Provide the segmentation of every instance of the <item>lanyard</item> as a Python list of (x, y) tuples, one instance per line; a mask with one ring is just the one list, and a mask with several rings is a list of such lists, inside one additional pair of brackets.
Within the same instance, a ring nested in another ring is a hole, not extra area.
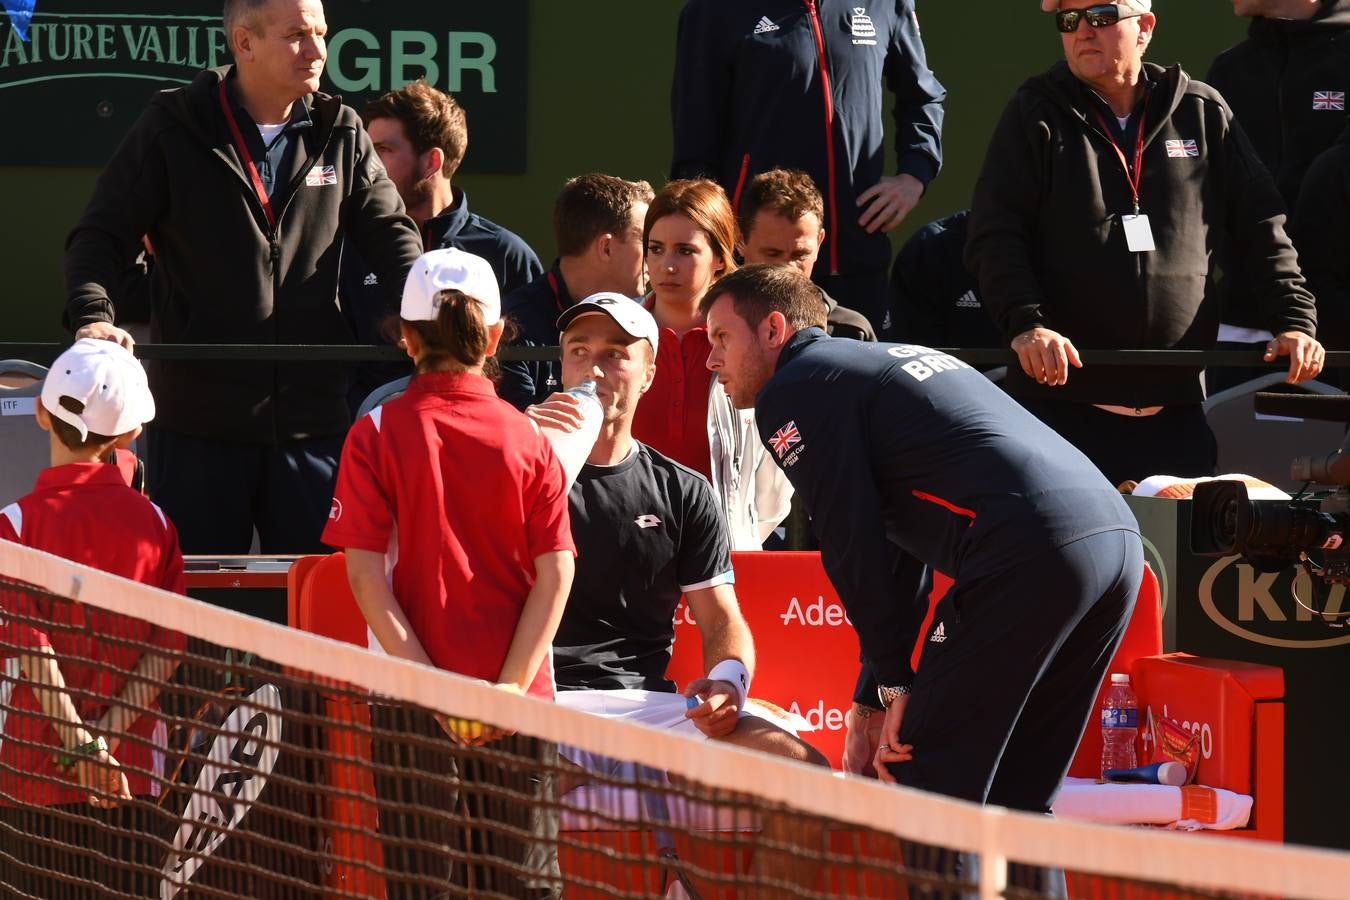
[(223, 79), (219, 85), (219, 100), (227, 122), (230, 128), (237, 152), (246, 169), (271, 229), (276, 230), (276, 219), (269, 198), (227, 98), (225, 83)]
[(1146, 93), (1136, 131), (1136, 138), (1132, 169), (1114, 136), (1114, 131), (1099, 110), (1094, 110), (1103, 129), (1124, 170), (1132, 195), (1134, 215), (1138, 215), (1140, 211), (1140, 186), (1142, 174), (1142, 160), (1145, 142), (1145, 132), (1149, 97)]
[(557, 280), (552, 271), (546, 272), (546, 279), (551, 289), (555, 299), (555, 303), (560, 314), (565, 310), (561, 302), (561, 297), (560, 288)]

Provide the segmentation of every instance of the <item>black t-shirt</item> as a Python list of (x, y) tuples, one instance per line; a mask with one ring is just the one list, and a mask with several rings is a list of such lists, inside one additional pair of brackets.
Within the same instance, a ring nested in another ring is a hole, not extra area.
[(559, 689), (637, 689), (672, 691), (675, 685), (665, 677), (674, 638), (673, 617), (682, 592), (733, 582), (728, 538), (708, 482), (696, 472), (643, 445), (637, 444), (626, 460), (612, 467), (585, 465), (569, 495), (572, 531), (578, 555), (573, 585), (554, 644), (555, 681)]

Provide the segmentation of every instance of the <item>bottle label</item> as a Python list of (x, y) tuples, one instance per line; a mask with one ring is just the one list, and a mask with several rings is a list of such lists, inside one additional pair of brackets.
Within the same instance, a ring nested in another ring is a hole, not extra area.
[(1103, 728), (1121, 728), (1138, 729), (1138, 710), (1133, 708), (1102, 707), (1101, 722)]

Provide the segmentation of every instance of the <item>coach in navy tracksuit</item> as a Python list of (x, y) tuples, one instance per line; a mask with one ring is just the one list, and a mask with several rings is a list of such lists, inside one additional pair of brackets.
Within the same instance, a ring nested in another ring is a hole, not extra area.
[[(1031, 811), (1047, 812), (1077, 746), (1105, 671), (1126, 626), (1142, 576), (1143, 554), (1136, 523), (1121, 497), (1085, 457), (962, 361), (915, 345), (845, 343), (823, 334), (816, 291), (791, 269), (757, 266), (743, 269), (715, 284), (703, 301), (712, 349), (708, 363), (739, 408), (754, 406), (761, 436), (803, 499), (821, 544), (823, 564), (855, 627), (887, 708), (884, 742), (876, 758), (880, 777), (951, 796)], [(913, 604), (914, 589), (891, 576), (895, 547), (955, 579), (954, 587), (926, 616)]]
[[(878, 335), (887, 330), (889, 242), (885, 234), (902, 222), (941, 167), (941, 131), (945, 90), (928, 68), (912, 0), (891, 0), (866, 6), (854, 0), (763, 0), (755, 3), (689, 0), (680, 16), (672, 94), (674, 145), (672, 178), (709, 177), (721, 183), (735, 206), (751, 177), (774, 168), (800, 169), (809, 174), (824, 196), (826, 241), (814, 274), (816, 282), (843, 305), (867, 315)], [(883, 79), (895, 96), (896, 175), (885, 175), (882, 113)]]

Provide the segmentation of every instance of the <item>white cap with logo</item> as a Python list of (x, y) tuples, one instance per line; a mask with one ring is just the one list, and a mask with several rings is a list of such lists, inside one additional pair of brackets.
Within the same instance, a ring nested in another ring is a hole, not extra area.
[[(50, 369), (41, 389), (41, 402), (49, 414), (75, 428), (84, 440), (91, 433), (113, 438), (131, 431), (154, 418), (155, 406), (144, 369), (131, 352), (113, 341), (85, 338), (77, 341), (57, 358)], [(82, 412), (78, 413), (61, 405), (61, 397), (69, 397), (83, 406)]]
[(626, 333), (635, 338), (648, 340), (654, 352), (658, 349), (659, 328), (650, 312), (638, 301), (615, 292), (600, 292), (589, 296), (565, 310), (556, 322), (559, 333), (565, 332), (574, 321), (588, 315), (606, 315), (620, 326)]
[(495, 272), (485, 259), (455, 248), (447, 248), (425, 252), (415, 263), (404, 284), (400, 314), (406, 321), (433, 321), (437, 319), (441, 302), (441, 291), (456, 290), (477, 301), (481, 308), (485, 326), (495, 325), (501, 318), (500, 288)]

